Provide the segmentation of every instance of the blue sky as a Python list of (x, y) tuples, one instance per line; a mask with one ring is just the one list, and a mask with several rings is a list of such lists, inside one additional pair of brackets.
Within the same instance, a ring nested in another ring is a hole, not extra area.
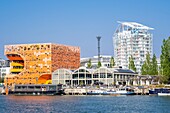
[(97, 55), (97, 41), (96, 36), (101, 36), (101, 54), (108, 55), (113, 55), (113, 41), (112, 37), (118, 25), (117, 21), (131, 21), (140, 23), (153, 28), (156, 30), (151, 31), (153, 34), (153, 51), (158, 58), (161, 53), (161, 47), (163, 39), (167, 39), (170, 35), (170, 0), (0, 0), (0, 58), (6, 58), (4, 55), (4, 45), (10, 44), (41, 43), (59, 43), (61, 44), (79, 46), (81, 49), (81, 57), (89, 57)]

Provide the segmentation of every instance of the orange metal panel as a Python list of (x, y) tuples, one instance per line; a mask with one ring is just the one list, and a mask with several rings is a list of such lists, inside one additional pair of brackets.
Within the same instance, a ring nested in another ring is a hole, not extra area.
[[(10, 45), (6, 45), (5, 48), (5, 54), (9, 60), (13, 61), (22, 60), (24, 61), (24, 66), (23, 71), (20, 72), (20, 73), (13, 77), (8, 78), (8, 76), (5, 80), (5, 84), (7, 85), (18, 84), (45, 84), (47, 80), (52, 79), (49, 77), (52, 73), (52, 72), (59, 68), (76, 69), (80, 66), (80, 48), (78, 47), (69, 46), (57, 44), (46, 43), (44, 44), (30, 44)], [(45, 77), (42, 76), (46, 76), (45, 75), (47, 76)], [(42, 77), (44, 78), (43, 80)]]

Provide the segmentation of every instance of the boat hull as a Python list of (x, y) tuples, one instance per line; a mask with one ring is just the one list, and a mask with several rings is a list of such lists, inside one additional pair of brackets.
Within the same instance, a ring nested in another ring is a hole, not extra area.
[(168, 88), (156, 88), (158, 89), (150, 90), (149, 91), (149, 95), (158, 95), (158, 93), (170, 93), (170, 89)]
[(170, 96), (170, 93), (158, 93), (158, 96)]
[(14, 90), (9, 90), (8, 94), (19, 95), (63, 95), (65, 94), (63, 88), (62, 90), (62, 85), (54, 85), (48, 84), (50, 85), (15, 85)]
[(97, 91), (90, 91), (92, 92), (87, 92), (87, 95), (135, 95), (135, 93), (134, 92), (122, 91), (124, 92), (120, 91), (102, 91), (104, 92), (100, 91), (96, 92)]

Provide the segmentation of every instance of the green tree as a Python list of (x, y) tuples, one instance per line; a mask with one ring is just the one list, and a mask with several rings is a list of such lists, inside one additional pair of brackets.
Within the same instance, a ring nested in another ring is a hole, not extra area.
[(143, 75), (147, 75), (148, 74), (147, 71), (147, 65), (145, 61), (143, 65), (142, 64), (141, 73)]
[(130, 69), (136, 72), (136, 68), (134, 62), (132, 55), (131, 56), (130, 58), (129, 56), (129, 69)]
[(152, 63), (151, 66), (152, 64), (151, 69), (151, 75), (158, 75), (158, 67), (156, 57), (156, 55), (154, 54), (152, 59)]
[(100, 68), (101, 66), (101, 62), (99, 60), (98, 63), (97, 68)]
[(115, 64), (114, 59), (115, 58), (111, 57), (110, 64), (110, 68), (114, 68), (113, 67)]
[(144, 63), (142, 66), (141, 71), (142, 75), (158, 75), (158, 68), (157, 64), (156, 55), (154, 54), (151, 60), (150, 55), (151, 54), (147, 53), (145, 62)]
[(161, 60), (161, 74), (163, 78), (163, 82), (166, 83), (170, 80), (170, 36), (166, 41), (164, 38), (163, 43), (163, 45), (161, 47), (162, 50), (161, 51), (160, 62)]
[(152, 72), (151, 69), (150, 54), (148, 52), (146, 55), (146, 59), (143, 65), (142, 64), (141, 73), (143, 75), (151, 75)]
[(87, 67), (90, 68), (91, 68), (92, 64), (91, 65), (91, 60), (90, 58), (87, 64)]

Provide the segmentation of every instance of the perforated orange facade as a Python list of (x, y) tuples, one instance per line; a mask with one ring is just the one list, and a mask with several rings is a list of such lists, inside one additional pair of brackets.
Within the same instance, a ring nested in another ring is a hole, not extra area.
[(80, 65), (80, 48), (78, 47), (68, 46), (64, 45), (47, 43), (42, 43), (44, 44), (29, 44), (9, 45), (5, 45), (5, 54), (10, 61), (10, 68), (11, 66), (10, 74), (6, 76), (5, 80), (5, 84), (7, 85), (20, 84), (47, 84), (51, 79), (51, 75), (54, 70), (61, 68), (65, 68), (73, 70), (78, 68)]

